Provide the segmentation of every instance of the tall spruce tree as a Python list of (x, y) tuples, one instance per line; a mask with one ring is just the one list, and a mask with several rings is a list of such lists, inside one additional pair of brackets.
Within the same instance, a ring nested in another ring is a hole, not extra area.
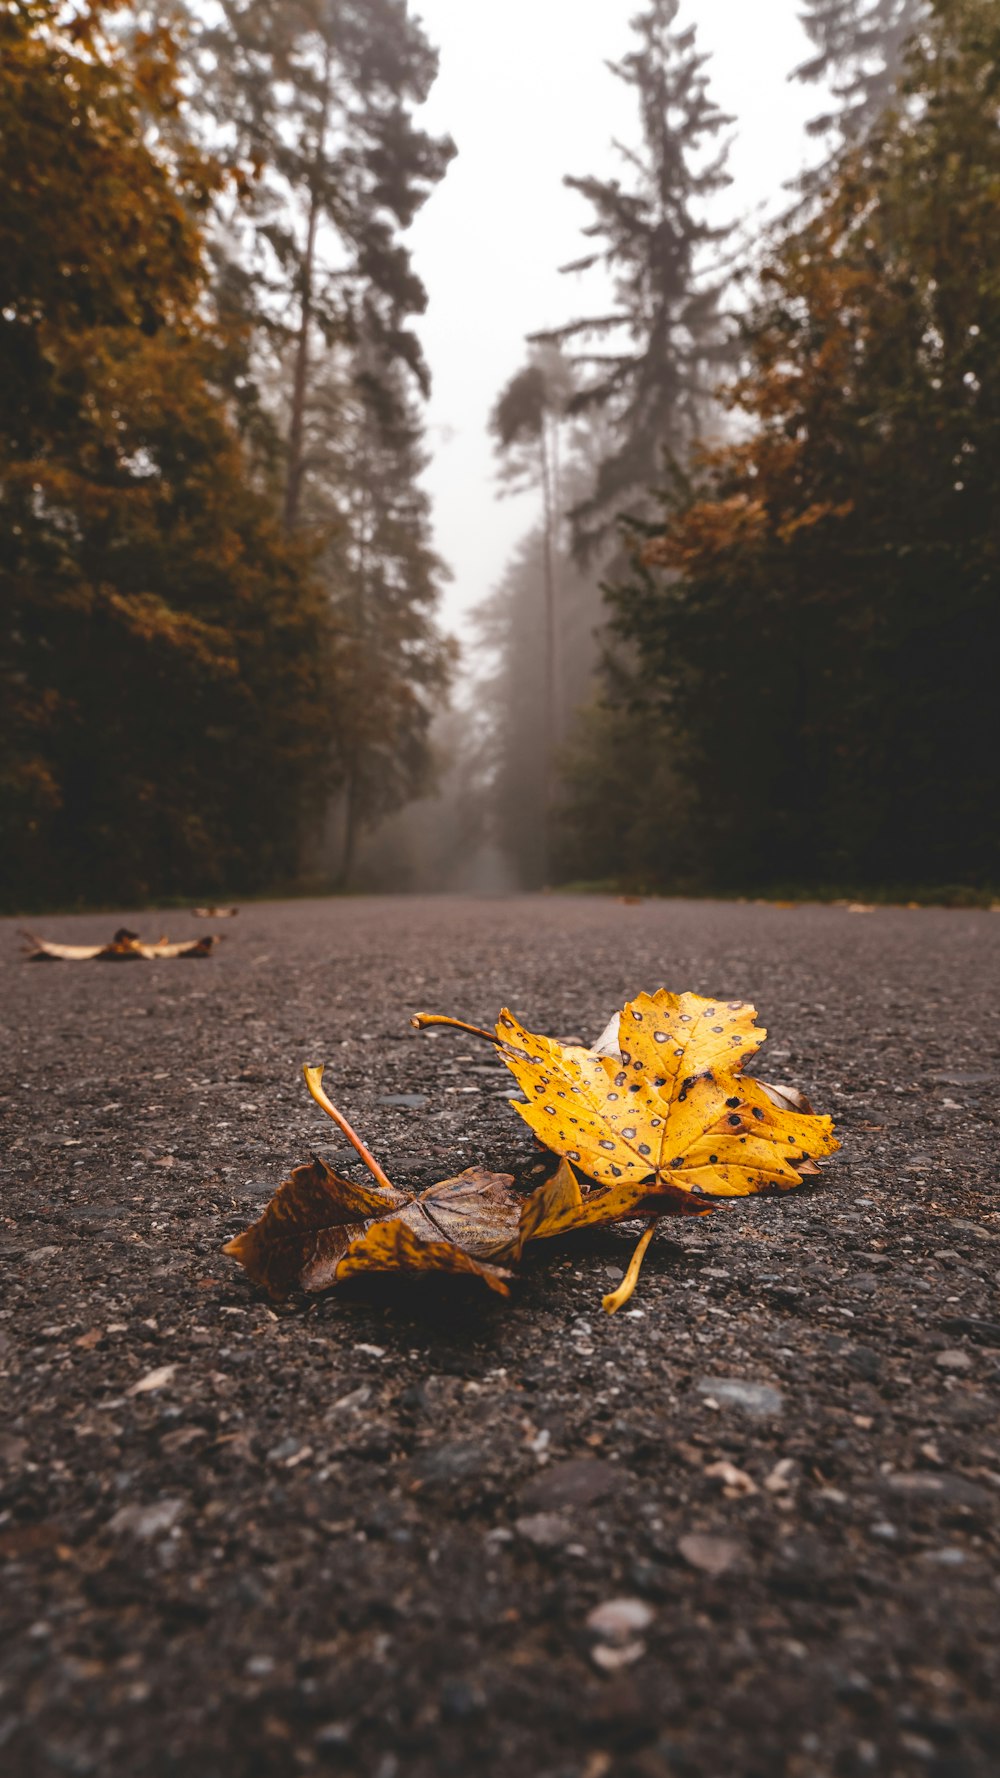
[(838, 104), (819, 114), (808, 125), (811, 134), (825, 135), (834, 130), (844, 141), (858, 141), (873, 127), (897, 93), (908, 44), (929, 13), (930, 0), (806, 0), (800, 19), (816, 53), (795, 70), (795, 77), (806, 82), (827, 84)]
[(416, 127), (412, 110), (425, 99), (435, 77), (438, 58), (403, 0), (219, 0), (219, 17), (201, 28), (193, 60), (201, 105), (243, 169), (251, 200), (253, 269), (259, 316), (294, 340), (292, 356), (281, 353), (289, 376), (284, 516), (288, 528), (297, 522), (301, 508), (307, 391), (314, 367), (316, 334), (328, 342), (363, 344), (369, 360), (373, 351), (386, 366), (404, 365), (425, 390), (428, 372), (410, 319), (425, 308), (426, 295), (400, 236), (446, 168), (454, 147)]
[(661, 480), (665, 453), (683, 454), (700, 429), (729, 346), (721, 302), (724, 283), (708, 262), (718, 256), (727, 231), (706, 220), (705, 203), (728, 184), (725, 147), (716, 141), (728, 121), (710, 98), (705, 56), (695, 49), (695, 28), (674, 29), (681, 0), (654, 0), (630, 22), (637, 45), (610, 71), (632, 91), (639, 112), (640, 146), (616, 145), (627, 169), (626, 180), (570, 176), (564, 182), (589, 201), (594, 219), (582, 230), (596, 245), (562, 270), (574, 273), (602, 267), (612, 284), (611, 306), (536, 336), (568, 347), (582, 379), (573, 403), (576, 410), (603, 409), (610, 445), (599, 464), (592, 490), (573, 510), (576, 545), (584, 554), (600, 542), (624, 508), (643, 509), (648, 488)]
[(332, 846), (334, 874), (345, 884), (351, 881), (362, 833), (428, 789), (434, 763), (430, 730), (447, 692), (455, 650), (436, 628), (436, 611), (447, 570), (432, 546), (430, 501), (419, 479), (426, 465), (420, 412), (399, 366), (387, 368), (374, 345), (369, 358), (358, 349), (329, 352), (310, 390), (304, 416), (302, 518), (314, 535), (327, 540), (317, 563), (335, 625), (345, 687), (336, 712), (336, 749), (341, 787), (339, 829)]
[(642, 664), (649, 708), (680, 734), (691, 817), (688, 834), (706, 882), (727, 889), (789, 884), (995, 886), (1000, 877), (1000, 844), (994, 813), (1000, 799), (1000, 724), (995, 684), (1000, 632), (1000, 248), (995, 216), (1000, 179), (1000, 11), (994, 0), (936, 0), (909, 57), (903, 81), (907, 102), (860, 147), (842, 157), (815, 213), (773, 244), (746, 331), (747, 371), (736, 393), (742, 436), (719, 451), (702, 485), (682, 486), (665, 531), (645, 549), (647, 573), (618, 595), (620, 622)]

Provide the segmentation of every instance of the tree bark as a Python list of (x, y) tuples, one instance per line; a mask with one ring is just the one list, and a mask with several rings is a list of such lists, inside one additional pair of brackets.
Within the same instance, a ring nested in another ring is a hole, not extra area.
[(293, 530), (297, 522), (300, 504), (303, 474), (305, 408), (308, 378), (316, 236), (318, 227), (320, 205), (314, 188), (311, 193), (303, 271), (300, 317), (296, 343), (287, 451), (287, 464), (284, 506), (284, 522), (286, 530)]
[(544, 845), (546, 878), (549, 874), (552, 858), (551, 829), (552, 809), (555, 798), (555, 751), (558, 732), (558, 656), (557, 591), (555, 557), (556, 492), (554, 467), (549, 447), (547, 415), (543, 414), (539, 437), (539, 447), (543, 503), (543, 568), (545, 623), (545, 658), (544, 731), (546, 803)]
[(317, 233), (323, 205), (319, 192), (320, 175), (324, 161), (330, 104), (332, 51), (327, 47), (324, 66), (323, 99), (309, 189), (309, 204), (305, 248), (303, 258), (299, 325), (297, 329), (287, 450), (287, 462), (283, 517), (286, 530), (293, 530), (298, 520), (301, 497), (304, 463), (305, 417), (313, 311)]

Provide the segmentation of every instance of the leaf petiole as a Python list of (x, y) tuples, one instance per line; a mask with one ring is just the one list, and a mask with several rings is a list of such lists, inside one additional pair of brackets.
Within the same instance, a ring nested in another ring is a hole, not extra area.
[(659, 1218), (650, 1219), (647, 1227), (640, 1238), (634, 1251), (623, 1281), (614, 1292), (606, 1294), (602, 1300), (602, 1307), (609, 1314), (614, 1314), (629, 1300), (635, 1289), (645, 1254), (656, 1231)]
[(410, 1025), (418, 1029), (422, 1029), (432, 1026), (447, 1026), (480, 1037), (498, 1047), (503, 1047), (503, 1041), (493, 1032), (448, 1016), (425, 1013), (418, 1013), (410, 1017)]
[(370, 1151), (343, 1115), (331, 1102), (321, 1085), (324, 1069), (322, 1065), (316, 1066), (304, 1065), (303, 1072), (307, 1087), (314, 1100), (327, 1114), (347, 1138), (379, 1185), (393, 1193), (395, 1189)]

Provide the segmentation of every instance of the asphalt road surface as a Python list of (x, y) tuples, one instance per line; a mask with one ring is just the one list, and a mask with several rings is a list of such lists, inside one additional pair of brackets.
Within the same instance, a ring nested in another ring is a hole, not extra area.
[[(273, 1778), (327, 1772), (374, 1778), (977, 1778), (1000, 1768), (997, 1541), (1000, 1494), (1000, 1212), (998, 1196), (1000, 917), (979, 911), (848, 909), (552, 897), (512, 899), (347, 899), (246, 906), (207, 961), (29, 964), (13, 921), (0, 925), (4, 1074), (0, 1262), (0, 1768), (17, 1778)], [(331, 1091), (399, 1185), (424, 1185), (477, 1161), (537, 1184), (541, 1153), (507, 1102), (506, 1075), (485, 1048), (455, 1035), (418, 1036), (407, 1021), (421, 1007), (488, 1022), (506, 1001), (534, 1028), (591, 1041), (624, 998), (661, 985), (754, 1000), (771, 1034), (761, 1072), (799, 1085), (836, 1117), (844, 1147), (814, 1184), (660, 1227), (630, 1309), (610, 1319), (599, 1306), (634, 1245), (635, 1225), (551, 1247), (530, 1265), (510, 1304), (458, 1289), (347, 1289), (273, 1309), (220, 1249), (313, 1150), (346, 1166), (352, 1155), (304, 1092), (301, 1063), (325, 1061)], [(175, 912), (39, 920), (46, 937), (105, 939), (121, 921), (148, 935), (193, 936), (206, 924)]]

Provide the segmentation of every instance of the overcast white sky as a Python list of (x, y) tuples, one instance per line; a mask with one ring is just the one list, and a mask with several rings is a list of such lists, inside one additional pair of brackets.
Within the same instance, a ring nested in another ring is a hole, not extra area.
[[(499, 389), (523, 359), (525, 333), (588, 310), (593, 289), (585, 277), (560, 277), (556, 267), (579, 254), (587, 206), (561, 183), (564, 173), (607, 175), (615, 168), (611, 137), (635, 138), (626, 92), (605, 67), (630, 47), (629, 23), (641, 0), (413, 0), (440, 55), (440, 76), (420, 119), (428, 128), (452, 135), (460, 152), (409, 233), (417, 268), (429, 291), (429, 308), (420, 329), (435, 383), (427, 421), (433, 462), (426, 479), (434, 498), (437, 545), (456, 576), (445, 603), (444, 619), (451, 628), (496, 585), (513, 544), (533, 520), (531, 497), (497, 500), (486, 418)], [(798, 20), (798, 0), (685, 0), (678, 23), (696, 23), (700, 48), (710, 51), (714, 98), (736, 121), (730, 167), (735, 182), (718, 202), (727, 215), (745, 215), (761, 204), (776, 206), (783, 182), (794, 176), (810, 154), (803, 124), (818, 108), (816, 91), (786, 78), (809, 50)]]

